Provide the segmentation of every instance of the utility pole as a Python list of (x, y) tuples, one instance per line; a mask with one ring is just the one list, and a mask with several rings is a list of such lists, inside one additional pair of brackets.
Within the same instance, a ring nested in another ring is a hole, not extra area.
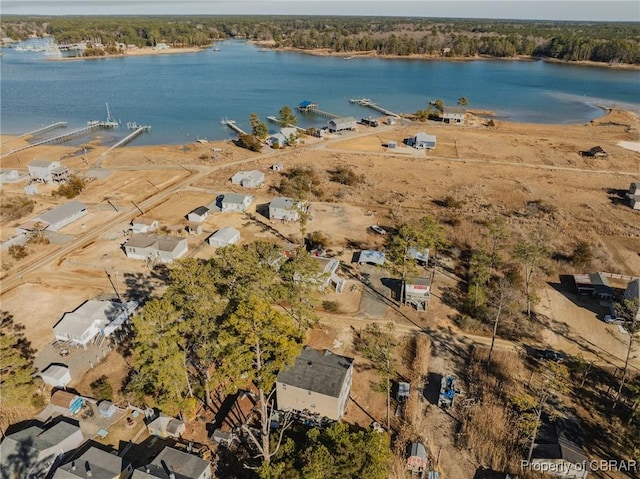
[(119, 301), (122, 302), (122, 300), (116, 285), (114, 283), (109, 272), (105, 269), (105, 272), (109, 281), (117, 296)]

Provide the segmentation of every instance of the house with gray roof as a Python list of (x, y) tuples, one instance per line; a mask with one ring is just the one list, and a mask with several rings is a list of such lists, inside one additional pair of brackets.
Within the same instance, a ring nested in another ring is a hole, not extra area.
[(58, 206), (22, 224), (16, 228), (19, 234), (26, 233), (32, 231), (39, 222), (41, 229), (48, 231), (57, 231), (69, 224), (86, 215), (88, 211), (87, 205), (75, 200)]
[(263, 183), (264, 185), (265, 177), (264, 173), (258, 170), (253, 170), (249, 171), (241, 171), (233, 175), (231, 179), (232, 183), (233, 184), (242, 186), (246, 188), (256, 188), (262, 186)]
[(149, 434), (163, 438), (171, 437), (176, 438), (180, 437), (185, 432), (186, 426), (184, 422), (178, 419), (171, 417), (160, 415), (147, 425), (147, 427)]
[(210, 479), (212, 475), (210, 462), (206, 461), (195, 455), (184, 452), (178, 450), (167, 446), (148, 464), (137, 469), (133, 472), (132, 479), (150, 479), (154, 478), (169, 479)]
[(355, 130), (357, 123), (356, 119), (352, 117), (341, 117), (339, 118), (333, 118), (328, 121), (327, 127), (330, 132), (338, 132), (348, 130)]
[(153, 234), (140, 234), (132, 236), (125, 244), (124, 249), (127, 257), (135, 259), (159, 261), (163, 263), (170, 263), (186, 254), (188, 250), (188, 246), (187, 239), (179, 237)]
[(580, 444), (576, 426), (567, 421), (561, 421), (556, 426), (544, 421), (537, 434), (530, 467), (535, 470), (539, 470), (544, 467), (545, 471), (554, 476), (567, 479), (584, 479), (590, 474), (589, 461)]
[(300, 218), (300, 210), (304, 208), (304, 206), (302, 202), (290, 198), (282, 197), (276, 197), (269, 203), (269, 219), (273, 220), (296, 221)]
[(290, 368), (280, 371), (276, 380), (276, 399), (278, 410), (283, 411), (304, 412), (313, 414), (333, 420), (338, 420), (343, 416), (351, 387), (353, 372), (353, 363), (354, 359), (336, 354), (328, 350), (318, 350), (306, 346)]
[(209, 212), (209, 208), (202, 206), (198, 206), (188, 213), (186, 217), (189, 222), (198, 223), (202, 223), (207, 217)]
[(442, 119), (444, 123), (451, 124), (465, 124), (467, 110), (462, 107), (449, 107), (445, 106), (442, 113)]
[(244, 212), (249, 207), (253, 200), (253, 196), (249, 195), (234, 193), (221, 193), (216, 198), (216, 200), (209, 205), (209, 209), (214, 211), (217, 210), (221, 212)]
[(65, 421), (60, 421), (48, 427), (35, 425), (6, 436), (0, 445), (0, 467), (3, 477), (35, 478), (43, 478), (48, 474), (52, 467), (60, 462), (85, 441), (79, 426)]
[(423, 132), (419, 132), (413, 137), (407, 138), (406, 142), (408, 146), (418, 149), (432, 149), (436, 147), (436, 136), (427, 134)]
[(108, 336), (121, 327), (134, 313), (138, 306), (136, 301), (125, 302), (89, 300), (81, 305), (72, 312), (65, 313), (58, 323), (53, 327), (55, 338), (62, 341), (69, 341), (78, 346), (85, 347), (98, 335)]
[(56, 469), (52, 479), (129, 479), (133, 471), (131, 464), (128, 460), (118, 456), (116, 452), (111, 453), (95, 447), (91, 447), (79, 457), (70, 461)]

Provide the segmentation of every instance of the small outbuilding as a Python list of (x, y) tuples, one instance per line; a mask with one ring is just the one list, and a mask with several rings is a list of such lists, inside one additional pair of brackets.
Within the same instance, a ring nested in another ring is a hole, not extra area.
[(161, 415), (148, 424), (147, 426), (149, 434), (155, 436), (162, 438), (172, 437), (173, 438), (178, 438), (186, 431), (186, 426), (184, 422), (175, 418)]
[(208, 208), (204, 206), (198, 206), (187, 214), (186, 217), (189, 222), (197, 223), (201, 223), (206, 220), (209, 212)]
[(338, 118), (334, 118), (328, 121), (327, 126), (329, 131), (333, 133), (348, 130), (355, 130), (357, 123), (356, 119), (352, 117), (340, 117)]
[(97, 406), (100, 417), (108, 418), (112, 417), (117, 411), (117, 407), (111, 401), (107, 400), (103, 400)]
[(224, 227), (216, 232), (207, 239), (208, 243), (212, 246), (217, 247), (223, 247), (235, 244), (240, 240), (240, 232), (232, 227)]
[(425, 446), (419, 442), (415, 442), (407, 444), (407, 470), (415, 477), (423, 478), (427, 468), (427, 452)]
[(47, 384), (53, 387), (65, 388), (71, 381), (71, 374), (68, 366), (61, 364), (51, 364), (41, 372), (40, 375), (43, 381)]
[(252, 170), (250, 171), (242, 171), (235, 174), (231, 177), (232, 184), (239, 185), (246, 188), (257, 188), (263, 185), (265, 181), (265, 177), (264, 173), (258, 170)]
[(373, 264), (383, 266), (385, 261), (385, 255), (383, 252), (372, 250), (362, 250), (358, 255), (356, 262), (360, 264)]
[(142, 216), (135, 218), (131, 221), (131, 225), (130, 230), (135, 234), (153, 232), (158, 228), (158, 222), (156, 219), (148, 218)]

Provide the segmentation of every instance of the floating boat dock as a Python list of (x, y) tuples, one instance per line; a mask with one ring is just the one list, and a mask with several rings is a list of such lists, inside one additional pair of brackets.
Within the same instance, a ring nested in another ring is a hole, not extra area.
[(239, 127), (237, 125), (235, 120), (231, 120), (223, 119), (220, 124), (227, 126), (237, 133), (241, 135), (246, 135), (247, 133)]
[(385, 115), (399, 119), (401, 118), (399, 114), (386, 109), (378, 105), (370, 99), (364, 98), (355, 98), (349, 100), (350, 103), (359, 104), (359, 105), (371, 108)]

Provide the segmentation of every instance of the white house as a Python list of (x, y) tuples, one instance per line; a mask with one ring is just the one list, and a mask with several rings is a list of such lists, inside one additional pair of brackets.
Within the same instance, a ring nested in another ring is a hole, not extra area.
[(249, 171), (242, 171), (237, 173), (231, 178), (232, 184), (239, 185), (248, 188), (256, 188), (262, 186), (263, 183), (264, 185), (265, 177), (264, 173), (258, 170), (253, 170)]
[(300, 218), (300, 212), (304, 207), (303, 203), (286, 197), (276, 197), (269, 203), (269, 219), (273, 220), (296, 221)]
[(133, 471), (132, 466), (128, 460), (98, 448), (91, 447), (79, 457), (57, 468), (52, 478), (55, 479), (85, 479), (89, 478), (98, 479), (129, 479)]
[(222, 247), (230, 245), (235, 244), (239, 241), (240, 237), (240, 232), (234, 228), (230, 227), (224, 227), (216, 232), (207, 239), (208, 243), (212, 246), (218, 247)]
[(39, 223), (42, 227), (48, 231), (57, 231), (76, 220), (86, 215), (88, 211), (87, 205), (75, 200), (56, 207), (31, 220), (24, 223), (16, 228), (18, 233), (25, 233), (31, 231), (35, 225)]
[(145, 260), (157, 260), (163, 263), (170, 263), (186, 254), (188, 247), (187, 239), (179, 237), (153, 234), (140, 234), (132, 236), (124, 245), (125, 254), (130, 258)]
[(442, 119), (444, 123), (451, 124), (464, 124), (466, 119), (466, 109), (461, 107), (444, 107), (442, 114)]
[(408, 279), (403, 283), (403, 299), (405, 304), (411, 304), (419, 311), (425, 311), (428, 305), (430, 297), (430, 280), (427, 278), (414, 278)]
[(140, 217), (135, 218), (131, 221), (131, 225), (130, 230), (135, 234), (153, 232), (158, 228), (158, 222), (156, 219), (148, 218), (140, 216)]
[(32, 426), (12, 434), (6, 435), (0, 446), (0, 467), (3, 477), (16, 477), (32, 479), (45, 478), (53, 466), (61, 461), (85, 441), (79, 426), (64, 421), (60, 421), (46, 429), (40, 426)]
[(436, 135), (429, 135), (423, 132), (419, 132), (413, 137), (407, 139), (407, 145), (413, 147), (417, 149), (432, 149), (436, 147)]
[(355, 130), (357, 123), (356, 119), (352, 117), (341, 117), (339, 118), (334, 118), (328, 121), (327, 125), (329, 132), (337, 132), (347, 130)]
[(150, 435), (157, 436), (163, 438), (171, 437), (178, 438), (185, 432), (186, 426), (184, 422), (175, 418), (161, 415), (148, 424), (147, 428)]
[(71, 380), (71, 376), (70, 371), (68, 367), (60, 364), (51, 364), (43, 370), (40, 374), (41, 377), (44, 382), (52, 387), (65, 388)]
[(209, 211), (208, 207), (202, 206), (198, 206), (186, 215), (187, 220), (194, 223), (202, 223), (207, 218)]
[(306, 346), (290, 368), (280, 371), (276, 380), (276, 399), (278, 410), (305, 413), (317, 414), (330, 420), (339, 420), (343, 415), (351, 387), (353, 372), (353, 359), (348, 357), (335, 354), (328, 350), (320, 351)]
[(340, 261), (334, 258), (327, 258), (316, 256), (314, 258), (318, 264), (318, 281), (320, 290), (325, 290), (329, 285), (333, 284), (338, 293), (342, 292), (346, 284), (346, 280), (340, 277), (337, 273), (340, 263)]
[(274, 148), (281, 147), (297, 143), (299, 134), (298, 129), (290, 127), (280, 129), (280, 131), (270, 136), (268, 140), (269, 144)]
[(69, 172), (67, 168), (62, 166), (59, 161), (38, 160), (34, 160), (28, 165), (29, 175), (33, 180), (48, 183), (64, 181), (68, 178)]
[(134, 313), (138, 306), (137, 301), (132, 301), (123, 303), (111, 301), (88, 300), (72, 312), (64, 314), (60, 321), (53, 327), (55, 338), (62, 341), (71, 341), (75, 344), (84, 347), (98, 335), (108, 336), (121, 327)]
[(218, 195), (214, 203), (211, 204), (209, 208), (211, 210), (217, 209), (222, 212), (244, 212), (249, 207), (253, 200), (253, 196), (235, 193), (223, 193)]
[(133, 472), (132, 479), (150, 479), (154, 478), (171, 479), (208, 479), (212, 478), (211, 463), (195, 455), (180, 451), (171, 447), (167, 446), (148, 464), (137, 469)]

